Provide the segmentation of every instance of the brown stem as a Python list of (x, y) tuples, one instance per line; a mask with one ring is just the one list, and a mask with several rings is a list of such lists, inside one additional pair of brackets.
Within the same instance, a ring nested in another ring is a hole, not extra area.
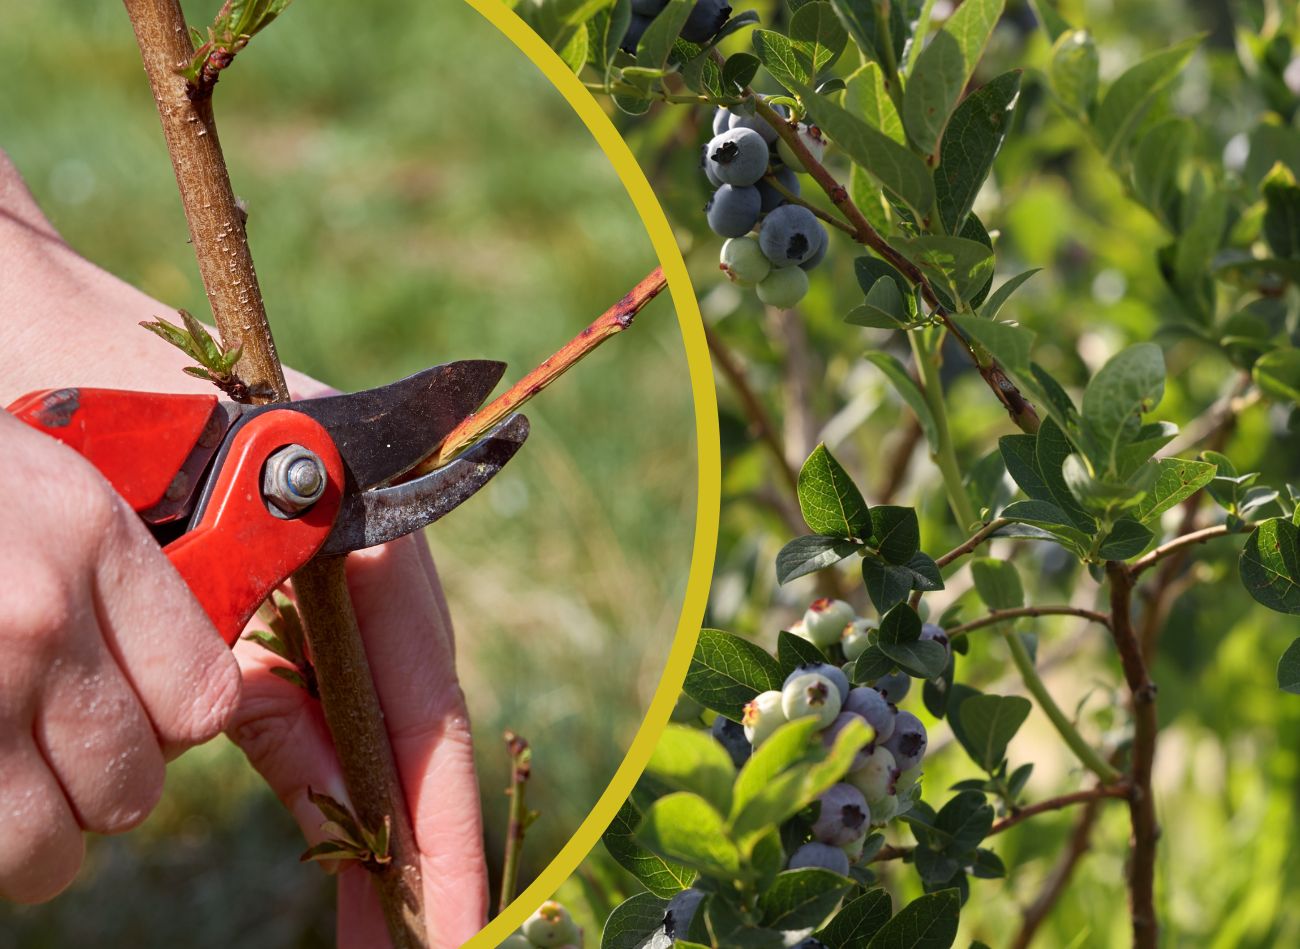
[[(288, 393), (249, 251), (242, 213), (237, 206), (218, 139), (209, 96), (191, 100), (186, 81), (175, 71), (195, 54), (187, 26), (177, 0), (124, 0), (160, 117), (204, 286), (225, 347), (243, 346), (238, 373), (260, 401), (287, 401)], [(322, 706), (338, 754), (352, 807), (362, 825), (373, 832), (391, 819), (390, 863), (374, 877), (394, 945), (400, 949), (426, 944), (418, 854), (394, 760), (351, 603), (342, 559), (321, 559), (304, 566), (293, 579), (320, 690)]]
[(1091, 836), (1099, 814), (1102, 799), (1096, 798), (1084, 804), (1076, 821), (1065, 850), (1044, 883), (1039, 895), (1024, 911), (1021, 927), (1012, 943), (1012, 949), (1028, 949), (1037, 931), (1049, 915), (1067, 886), (1077, 865), (1090, 847)]
[(997, 531), (1014, 522), (1003, 518), (997, 518), (984, 525), (962, 544), (936, 559), (936, 566), (943, 567), (975, 549)]
[(1161, 545), (1132, 563), (1128, 568), (1128, 572), (1135, 578), (1161, 560), (1190, 545), (1203, 543), (1215, 538), (1235, 533), (1249, 532), (1258, 525), (1246, 523), (1235, 530), (1226, 525), (1217, 525), (1201, 529), (1175, 538)]
[(1134, 945), (1138, 949), (1154, 949), (1157, 943), (1158, 925), (1154, 904), (1154, 880), (1156, 849), (1159, 831), (1152, 792), (1152, 773), (1157, 740), (1156, 685), (1151, 680), (1131, 618), (1134, 571), (1122, 563), (1111, 561), (1105, 565), (1109, 580), (1112, 631), (1131, 696), (1134, 730), (1131, 754), (1131, 781), (1130, 809), (1132, 832), (1128, 871), (1128, 878)]
[(413, 470), (416, 475), (429, 472), (442, 465), (463, 451), (489, 430), (555, 381), (574, 365), (607, 340), (629, 328), (640, 311), (666, 287), (666, 280), (661, 268), (656, 268), (623, 297), (554, 354), (532, 370), (491, 403), (459, 424), (427, 459)]
[(1036, 433), (1040, 423), (1037, 413), (1000, 366), (982, 347), (974, 346), (951, 320), (923, 272), (888, 243), (870, 223), (853, 201), (845, 187), (839, 183), (824, 165), (814, 157), (799, 137), (794, 126), (757, 95), (752, 95), (758, 114), (768, 121), (851, 226), (851, 235), (854, 240), (872, 249), (914, 284), (920, 287), (924, 299), (951, 332), (964, 346), (979, 370), (986, 383), (1006, 409), (1013, 422), (1026, 433)]
[(506, 792), (510, 799), (506, 844), (501, 883), (498, 912), (503, 912), (513, 900), (516, 890), (523, 843), (526, 831), (533, 818), (526, 805), (526, 788), (531, 775), (531, 750), (527, 741), (508, 729), (504, 734), (511, 759), (511, 786)]
[(1039, 814), (1058, 810), (1081, 803), (1085, 803), (1102, 799), (1128, 797), (1131, 790), (1127, 782), (1121, 781), (1112, 784), (1098, 785), (1093, 788), (1067, 794), (1044, 800), (1017, 810), (1005, 818), (993, 824), (988, 836), (999, 834)]
[(1007, 620), (1022, 617), (1037, 617), (1049, 615), (1069, 615), (1081, 617), (1108, 627), (1111, 619), (1105, 614), (1087, 609), (1064, 605), (1056, 606), (1026, 607), (991, 611), (988, 615), (945, 631), (950, 640), (979, 629), (998, 624)]

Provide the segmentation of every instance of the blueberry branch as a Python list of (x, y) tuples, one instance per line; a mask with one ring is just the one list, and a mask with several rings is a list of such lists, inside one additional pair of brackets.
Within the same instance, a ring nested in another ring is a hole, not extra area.
[(964, 483), (948, 423), (948, 415), (937, 362), (939, 349), (938, 345), (932, 345), (927, 330), (907, 333), (917, 368), (921, 376), (921, 390), (935, 423), (936, 444), (930, 445), (932, 457), (942, 476), (950, 506), (961, 530), (966, 531), (979, 520)]
[(1067, 886), (1075, 868), (1090, 846), (1092, 833), (1100, 812), (1101, 798), (1093, 798), (1081, 810), (1072, 830), (1065, 850), (1044, 883), (1040, 893), (1023, 912), (1021, 927), (1011, 945), (1011, 949), (1028, 949), (1037, 931), (1050, 913)]
[(998, 610), (994, 610), (979, 619), (945, 630), (946, 635), (951, 639), (966, 635), (971, 632), (1017, 618), (1029, 617), (1033, 618), (1052, 615), (1063, 615), (1076, 616), (1104, 626), (1109, 629), (1111, 625), (1110, 617), (1106, 614), (1091, 610), (1065, 605), (1051, 605), (1049, 606), (1026, 607)]
[(985, 524), (963, 543), (935, 560), (936, 566), (943, 568), (957, 559), (973, 551), (993, 535), (997, 531), (1013, 522), (1004, 518), (996, 518)]
[(846, 188), (839, 183), (823, 164), (813, 156), (789, 122), (760, 97), (749, 92), (757, 111), (776, 131), (852, 227), (851, 234), (854, 240), (872, 249), (922, 291), (923, 297), (935, 314), (964, 346), (988, 385), (1007, 410), (1014, 423), (1026, 433), (1032, 434), (1037, 431), (1040, 421), (1035, 410), (989, 353), (966, 338), (951, 321), (929, 282), (919, 268), (893, 248), (871, 224), (852, 200)]
[(511, 759), (511, 786), (505, 791), (510, 800), (507, 835), (498, 907), (498, 912), (503, 912), (513, 900), (517, 886), (522, 847), (527, 828), (536, 817), (536, 813), (528, 810), (526, 804), (526, 788), (531, 776), (531, 750), (527, 741), (511, 731), (506, 731), (504, 736)]
[(1190, 545), (1204, 543), (1215, 538), (1235, 533), (1249, 532), (1258, 525), (1247, 523), (1235, 528), (1227, 525), (1217, 525), (1190, 532), (1160, 545), (1125, 568), (1132, 580), (1163, 559)]

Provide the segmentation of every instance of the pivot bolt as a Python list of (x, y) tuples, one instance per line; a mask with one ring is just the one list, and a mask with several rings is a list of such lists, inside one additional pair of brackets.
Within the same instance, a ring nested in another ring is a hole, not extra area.
[(305, 447), (294, 444), (281, 449), (268, 458), (264, 471), (262, 491), (264, 498), (284, 514), (290, 516), (297, 515), (313, 505), (324, 493), (327, 481), (323, 464), (319, 456)]

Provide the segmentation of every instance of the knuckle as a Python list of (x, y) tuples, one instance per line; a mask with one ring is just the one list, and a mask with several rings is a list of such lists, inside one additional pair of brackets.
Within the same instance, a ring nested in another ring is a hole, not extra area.
[(56, 649), (70, 629), (76, 615), (71, 578), (42, 558), (36, 557), (15, 565), (13, 571), (4, 571), (13, 581), (12, 591), (0, 598), (0, 636), (6, 640), (11, 648), (26, 654), (47, 654)]
[(21, 904), (38, 904), (52, 899), (69, 886), (75, 878), (84, 859), (84, 838), (69, 822), (54, 820), (29, 826), (26, 834), (9, 834), (4, 854), (0, 858), (0, 897)]
[(124, 763), (120, 789), (103, 813), (83, 818), (84, 829), (105, 834), (116, 834), (130, 830), (142, 823), (157, 806), (161, 799), (164, 785), (165, 767), (157, 752), (151, 755), (138, 754), (131, 757), (129, 764)]
[(169, 737), (172, 743), (181, 747), (188, 747), (204, 743), (219, 735), (227, 726), (239, 702), (242, 690), (242, 678), (239, 668), (230, 652), (226, 652), (205, 671), (201, 687), (195, 690), (185, 707), (181, 710), (171, 728)]

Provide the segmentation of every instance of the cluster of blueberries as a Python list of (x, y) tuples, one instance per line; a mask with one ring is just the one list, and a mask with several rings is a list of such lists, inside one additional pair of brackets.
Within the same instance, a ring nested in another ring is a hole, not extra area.
[[(804, 206), (789, 203), (786, 192), (797, 197), (801, 190), (796, 172), (805, 171), (802, 163), (766, 119), (719, 108), (714, 115), (712, 139), (703, 147), (700, 165), (715, 190), (704, 211), (711, 229), (726, 240), (721, 250), (720, 267), (738, 286), (754, 286), (762, 302), (785, 309), (796, 305), (808, 291), (808, 272), (823, 261), (830, 241), (826, 230), (813, 213)], [(814, 158), (820, 161), (826, 144), (818, 127), (801, 122), (796, 125), (797, 134)], [(778, 113), (787, 114), (783, 106), (776, 106)]]
[[(680, 37), (686, 41), (698, 44), (708, 43), (729, 19), (732, 8), (723, 0), (696, 0), (691, 12), (680, 33)], [(631, 0), (632, 15), (627, 29), (620, 43), (620, 48), (630, 54), (634, 54), (644, 32), (657, 15), (667, 6), (668, 0)]]
[[(874, 731), (874, 740), (857, 754), (846, 778), (821, 795), (819, 813), (811, 829), (812, 840), (797, 848), (788, 860), (787, 868), (820, 867), (845, 875), (861, 856), (870, 827), (883, 825), (907, 807), (898, 798), (917, 783), (928, 741), (927, 730), (915, 714), (897, 707), (911, 687), (911, 678), (901, 671), (881, 677), (868, 686), (852, 687), (845, 670), (873, 643), (877, 622), (856, 616), (847, 602), (822, 598), (811, 603), (803, 618), (789, 630), (824, 650), (838, 642), (846, 661), (844, 668), (828, 663), (807, 664), (793, 671), (780, 689), (761, 693), (746, 705), (740, 725), (720, 715), (713, 723), (712, 734), (727, 749), (738, 768), (782, 723), (813, 715), (820, 724), (822, 741), (828, 748), (851, 721), (862, 720)], [(926, 623), (920, 636), (952, 649), (941, 626)]]
[(500, 949), (582, 949), (582, 931), (564, 906), (554, 901), (547, 901), (525, 921), (520, 930), (510, 936), (500, 944)]

